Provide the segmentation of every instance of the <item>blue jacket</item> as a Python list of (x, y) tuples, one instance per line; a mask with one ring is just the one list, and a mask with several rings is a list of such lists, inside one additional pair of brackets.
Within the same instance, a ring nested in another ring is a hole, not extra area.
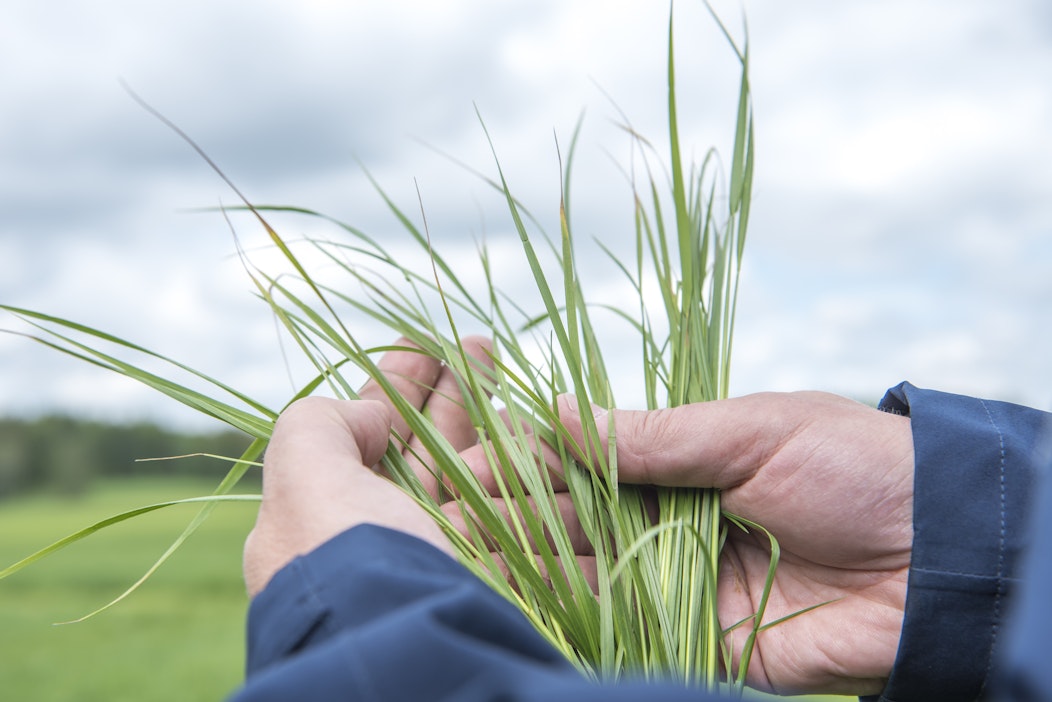
[[(679, 686), (633, 683), (602, 686), (586, 681), (542, 639), (516, 609), (443, 553), (409, 535), (373, 526), (359, 526), (342, 534), (282, 569), (252, 603), (249, 611), (247, 681), (232, 699), (239, 702), (271, 700), (474, 701), (601, 702), (716, 699)], [(898, 656), (881, 702), (973, 700), (986, 696), (1000, 700), (1052, 700), (1052, 600), (1047, 593), (1052, 580), (1052, 479), (1040, 479), (1050, 464), (1047, 449), (1052, 438), (1052, 415), (1014, 405), (922, 390), (905, 383), (889, 391), (880, 407), (911, 416), (915, 449), (914, 542), (903, 631)], [(1031, 552), (1024, 575), (1023, 552)]]

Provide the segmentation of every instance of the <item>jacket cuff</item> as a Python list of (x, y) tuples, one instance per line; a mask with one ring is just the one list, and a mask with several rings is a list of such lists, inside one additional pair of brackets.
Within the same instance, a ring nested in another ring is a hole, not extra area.
[(563, 656), (557, 652), (511, 604), (446, 554), (408, 534), (372, 525), (356, 526), (282, 568), (250, 605), (248, 629), (247, 683), (232, 700), (344, 699), (409, 700), (509, 699), (541, 684), (563, 686), (586, 682)]
[(249, 676), (261, 669), (302, 649), (322, 642), (346, 628), (358, 627), (449, 585), (474, 578), (465, 569), (444, 553), (407, 534), (367, 524), (343, 532), (310, 553), (296, 558), (280, 570), (251, 603), (248, 616), (246, 672)]
[(1000, 641), (1008, 600), (1018, 579), (1019, 556), (1025, 547), (1029, 507), (1036, 474), (1035, 440), (1048, 420), (1047, 414), (1015, 405), (925, 390), (904, 383), (888, 391), (879, 409), (911, 417), (915, 463), (913, 520), (914, 533), (903, 628), (895, 664), (885, 691), (877, 698), (882, 702), (933, 702), (977, 699), (983, 694)]

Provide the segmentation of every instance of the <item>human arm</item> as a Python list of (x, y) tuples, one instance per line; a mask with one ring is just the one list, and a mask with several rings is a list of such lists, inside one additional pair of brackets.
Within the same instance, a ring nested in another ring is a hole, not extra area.
[[(994, 607), (1006, 605), (1035, 470), (1030, 449), (1038, 444), (1049, 415), (1034, 410), (903, 386), (891, 391), (883, 404), (888, 413), (823, 393), (762, 394), (656, 412), (599, 412), (600, 436), (614, 420), (622, 481), (723, 488), (723, 508), (763, 524), (779, 539), (783, 555), (766, 615), (769, 621), (824, 601), (830, 603), (761, 633), (750, 671), (750, 685), (784, 692), (821, 691), (873, 694), (884, 688), (888, 700), (973, 699), (988, 672)], [(731, 528), (723, 555), (720, 589), (721, 619), (726, 626), (751, 613), (766, 575), (768, 553), (763, 543)], [(580, 426), (575, 406), (563, 399), (562, 420), (574, 431)], [(939, 573), (940, 561), (958, 556), (958, 573)], [(991, 512), (989, 502), (1003, 500), (1005, 544), (1001, 544), (1001, 507)], [(938, 596), (939, 582), (952, 588)]]
[[(880, 691), (894, 661), (901, 625), (910, 555), (913, 458), (909, 420), (834, 395), (807, 393), (767, 393), (655, 411), (595, 411), (599, 436), (604, 436), (613, 421), (620, 481), (674, 487), (720, 487), (722, 509), (763, 525), (778, 539), (782, 553), (767, 606), (766, 622), (818, 605), (823, 606), (760, 633), (746, 682), (754, 688), (786, 694), (809, 692), (862, 694)], [(719, 619), (725, 628), (754, 614), (768, 574), (770, 551), (765, 536), (730, 528), (721, 555), (718, 586)], [(580, 418), (571, 396), (560, 398), (560, 417), (571, 434), (580, 435)], [(737, 667), (746, 635), (732, 635), (733, 664)]]
[[(769, 526), (782, 540), (783, 563), (769, 619), (829, 599), (836, 588), (843, 593), (835, 602), (762, 633), (752, 684), (783, 689), (871, 691), (858, 683), (883, 683), (895, 658), (895, 645), (879, 635), (885, 629), (908, 640), (911, 629), (901, 625), (906, 602), (896, 526), (901, 527), (904, 484), (912, 490), (912, 478), (902, 481), (903, 440), (916, 433), (909, 420), (830, 396), (808, 394), (754, 396), (693, 409), (644, 414), (616, 413), (622, 478), (670, 484), (697, 484), (697, 468), (707, 466), (707, 479), (724, 487), (724, 507)], [(272, 649), (264, 655), (250, 646), (250, 680), (243, 699), (270, 699), (265, 694), (300, 679), (323, 685), (335, 681), (317, 671), (351, 675), (355, 684), (386, 685), (384, 699), (410, 699), (399, 686), (417, 677), (398, 675), (399, 667), (415, 671), (428, 662), (470, 681), (482, 700), (497, 692), (534, 700), (530, 691), (547, 691), (547, 699), (631, 699), (627, 686), (605, 691), (587, 684), (551, 651), (513, 609), (440, 552), (418, 540), (366, 527), (345, 532), (285, 569), (253, 607), (257, 643)], [(731, 545), (741, 551), (722, 585), (745, 590), (746, 597), (723, 596), (728, 621), (735, 621), (734, 608), (747, 613), (755, 577), (748, 564), (762, 555), (760, 545)], [(953, 425), (966, 435), (975, 433), (966, 420), (975, 412), (954, 410), (919, 435), (952, 436)], [(1007, 445), (1024, 445), (1044, 415), (1025, 410), (1031, 422), (1008, 422), (1020, 429)], [(391, 486), (360, 460), (356, 469), (366, 469), (360, 495), (371, 495), (374, 479)], [(660, 687), (647, 689), (649, 699), (680, 699), (681, 688)], [(914, 398), (910, 410), (925, 415), (941, 394)], [(350, 508), (358, 520), (384, 502), (366, 498)], [(369, 661), (376, 654), (396, 667), (337, 665), (333, 661)], [(454, 623), (431, 637), (420, 635), (420, 622)], [(440, 700), (443, 689), (438, 679), (416, 695)], [(822, 522), (833, 525), (827, 542), (809, 543)], [(475, 639), (479, 621), (501, 621), (500, 625)], [(438, 604), (453, 591), (461, 595), (450, 611)], [(942, 640), (939, 647), (944, 652), (971, 642)], [(295, 462), (303, 480), (310, 481), (310, 463)], [(470, 651), (449, 646), (451, 640), (475, 642)], [(411, 530), (418, 521), (397, 519), (396, 529)], [(335, 492), (324, 489), (312, 504), (323, 504)], [(387, 633), (388, 654), (372, 632)], [(563, 419), (572, 426), (574, 412), (564, 406)], [(895, 671), (909, 670), (910, 661), (898, 661)], [(365, 424), (344, 423), (355, 435)], [(409, 573), (413, 587), (405, 590), (401, 579)], [(854, 558), (872, 567), (844, 566)], [(309, 508), (300, 513), (305, 520), (316, 517)], [(336, 520), (328, 531), (352, 524)], [(835, 611), (836, 616), (822, 622), (819, 615)], [(388, 508), (376, 517), (381, 521), (392, 514)], [(436, 610), (456, 615), (435, 619)], [(957, 699), (917, 696), (900, 699)], [(706, 446), (691, 444), (701, 435)], [(953, 678), (952, 668), (938, 673)], [(408, 627), (396, 635), (399, 621)], [(367, 679), (381, 672), (379, 683)], [(906, 684), (897, 694), (911, 694)]]
[(1052, 415), (1022, 406), (921, 389), (905, 383), (887, 392), (881, 408), (911, 417), (916, 455), (914, 511), (914, 538), (901, 645), (888, 683), (879, 700), (900, 702), (978, 699), (990, 695), (992, 674), (1010, 630), (1009, 611), (1021, 577), (1021, 565), (1035, 533), (1031, 523), (1033, 497), (1048, 466), (1046, 447), (1052, 431)]
[(1008, 627), (1005, 631), (1004, 644), (999, 646), (992, 685), (993, 697), (1006, 702), (1029, 702), (1052, 699), (1052, 667), (1048, 663), (1049, 651), (1052, 651), (1052, 602), (1048, 595), (1052, 579), (1052, 425), (1046, 423), (1035, 462), (1039, 470), (1039, 484), (1029, 531), (1032, 536), (1022, 570), (1022, 581), (1008, 610)]
[[(257, 524), (245, 546), (245, 577), (253, 600), (249, 612), (247, 679), (234, 701), (371, 699), (392, 702), (427, 699), (470, 702), (495, 699), (591, 702), (639, 699), (639, 685), (604, 689), (589, 682), (544, 640), (515, 608), (448, 556), (449, 545), (425, 512), (377, 471), (375, 465), (387, 444), (391, 422), (411, 454), (414, 440), (383, 403), (314, 399), (293, 404), (280, 418), (265, 459), (263, 499)], [(392, 352), (380, 364), (414, 406), (430, 408), (432, 419), (460, 446), (469, 441), (450, 388), (431, 394), (425, 388), (442, 386), (442, 368), (413, 352)], [(649, 700), (706, 700), (705, 696), (670, 686), (646, 688)], [(425, 456), (420, 457), (421, 480), (430, 479)]]

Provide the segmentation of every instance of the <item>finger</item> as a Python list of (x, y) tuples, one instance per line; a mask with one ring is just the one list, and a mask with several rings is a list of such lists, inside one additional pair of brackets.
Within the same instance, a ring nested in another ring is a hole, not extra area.
[[(810, 417), (804, 400), (793, 394), (764, 393), (732, 399), (685, 405), (668, 409), (645, 411), (589, 409), (605, 451), (610, 421), (614, 422), (617, 453), (618, 479), (623, 482), (672, 486), (730, 488), (749, 480), (769, 456), (793, 436)], [(584, 446), (581, 416), (574, 395), (563, 395), (558, 398), (560, 420), (579, 446)]]
[[(415, 344), (403, 337), (392, 345), (400, 348), (386, 352), (377, 363), (377, 367), (383, 374), (396, 392), (418, 411), (425, 406), (442, 371), (441, 361), (425, 353)], [(358, 394), (361, 399), (379, 401), (391, 408), (393, 430), (406, 442), (411, 438), (411, 432), (406, 422), (395, 409), (394, 403), (375, 379), (370, 379), (362, 388)]]
[[(464, 399), (463, 388), (464, 378), (458, 378), (458, 372), (447, 366), (442, 366), (423, 407), (427, 412), (434, 427), (450, 444), (457, 452), (478, 443), (478, 431), (473, 423)], [(461, 341), (463, 350), (472, 366), (474, 372), (486, 372), (493, 367), (492, 344), (484, 337), (466, 337)], [(417, 474), (430, 473), (435, 461), (424, 448), (418, 438), (412, 437), (407, 444), (407, 456), (419, 456), (426, 470)]]
[(354, 476), (354, 467), (373, 467), (382, 457), (388, 444), (391, 418), (389, 409), (381, 402), (343, 401), (317, 397), (309, 397), (297, 401), (283, 412), (276, 425), (266, 453), (263, 480), (264, 499), (273, 504), (309, 506), (347, 488)]
[[(461, 452), (460, 456), (485, 492), (493, 496), (501, 496), (510, 480), (514, 480), (526, 490), (524, 480), (519, 478), (522, 471), (547, 471), (546, 482), (554, 492), (565, 492), (567, 488), (565, 473), (567, 466), (562, 454), (535, 434), (535, 418), (526, 417), (521, 408), (511, 409), (506, 407), (499, 410), (499, 415), (507, 432), (502, 432), (499, 427), (490, 431), (490, 441), (484, 441)], [(534, 457), (532, 463), (521, 461), (522, 453), (517, 449), (524, 446), (527, 454)], [(458, 494), (450, 485), (452, 495)], [(504, 466), (515, 466), (513, 471)], [(572, 461), (572, 456), (566, 457)]]
[[(554, 492), (565, 492), (567, 487), (563, 474), (565, 470), (560, 454), (552, 447), (532, 434), (527, 432), (509, 440), (498, 439), (496, 443), (489, 441), (481, 443), (461, 451), (460, 457), (477, 480), (479, 487), (491, 496), (499, 496), (503, 494), (502, 485), (506, 489), (509, 481), (516, 481), (525, 491), (525, 483), (519, 473), (526, 470), (547, 472), (547, 480)], [(522, 441), (526, 443), (525, 450), (533, 456), (532, 465), (523, 460), (520, 454), (518, 460), (513, 459), (507, 452), (513, 449), (510, 445), (512, 441)], [(447, 475), (444, 483), (454, 497), (458, 494)], [(503, 467), (507, 464), (515, 463), (514, 471)], [(501, 458), (501, 451), (505, 452), (503, 462)]]
[[(493, 499), (491, 503), (507, 534), (507, 540), (517, 543), (518, 524), (526, 534), (529, 546), (534, 552), (538, 552), (538, 542), (541, 538), (553, 552), (558, 552), (557, 540), (551, 530), (551, 525), (542, 518), (538, 512), (534, 498), (527, 496), (525, 500), (525, 508), (529, 510), (535, 524), (540, 526), (542, 533), (530, 528), (526, 520), (521, 506), (501, 499)], [(568, 492), (553, 494), (554, 510), (558, 512), (558, 521), (573, 552), (578, 555), (594, 555), (594, 548), (581, 523), (576, 508)], [(500, 550), (502, 545), (485, 523), (462, 502), (447, 502), (440, 507), (455, 529), (467, 538), (472, 539), (472, 526), (486, 538), (486, 545), (492, 550)]]
[[(478, 443), (478, 430), (472, 423), (466, 407), (462, 391), (462, 384), (457, 382), (457, 376), (453, 369), (445, 367), (427, 404), (433, 424), (458, 452)], [(488, 376), (494, 367), (491, 340), (478, 336), (472, 336), (461, 339), (461, 347), (468, 359), (472, 372)]]

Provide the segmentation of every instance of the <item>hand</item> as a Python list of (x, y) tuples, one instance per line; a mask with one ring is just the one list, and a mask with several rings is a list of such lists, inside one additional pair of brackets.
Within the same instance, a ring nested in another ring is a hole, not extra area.
[(360, 524), (371, 523), (406, 531), (448, 551), (449, 543), (430, 517), (403, 491), (376, 473), (376, 466), (387, 448), (391, 426), (391, 412), (384, 403), (373, 401), (345, 401), (311, 397), (296, 402), (283, 412), (276, 425), (265, 458), (263, 473), (263, 497), (256, 524), (246, 540), (244, 555), (244, 576), (249, 595), (253, 597), (263, 589), (277, 571), (297, 556), (309, 552), (347, 529)]
[[(872, 694), (882, 690), (894, 662), (901, 630), (912, 541), (913, 453), (910, 420), (825, 393), (760, 394), (657, 411), (599, 411), (596, 417), (600, 436), (605, 437), (610, 416), (614, 418), (620, 481), (667, 486), (722, 488), (722, 509), (761, 524), (779, 540), (781, 555), (764, 621), (771, 621), (820, 603), (830, 603), (760, 633), (748, 673), (748, 684), (758, 689), (782, 693), (821, 692)], [(725, 628), (754, 613), (767, 575), (770, 555), (766, 537), (731, 527), (721, 557), (718, 598), (721, 623)], [(580, 418), (571, 396), (560, 397), (560, 419), (580, 443)], [(734, 664), (738, 665), (745, 634), (733, 636)]]
[[(378, 384), (371, 380), (360, 392), (361, 401), (345, 401), (314, 397), (297, 401), (283, 412), (275, 427), (264, 460), (262, 502), (255, 526), (245, 542), (244, 575), (250, 597), (259, 593), (278, 570), (299, 555), (308, 553), (342, 532), (358, 524), (371, 523), (407, 532), (451, 553), (450, 543), (432, 519), (413, 499), (377, 472), (377, 466), (388, 446), (392, 428), (405, 442), (404, 452), (415, 463), (417, 475), (435, 496), (439, 487), (430, 470), (430, 460)], [(435, 359), (416, 351), (389, 351), (377, 364), (394, 386), (415, 408), (428, 410), (432, 421), (458, 451), (477, 442), (477, 436), (460, 402), (460, 395), (452, 372)], [(487, 343), (475, 337), (463, 340), (469, 353), (482, 363), (488, 362)], [(412, 347), (404, 338), (396, 345)]]
[[(427, 414), (431, 423), (456, 451), (461, 452), (479, 443), (478, 431), (473, 425), (464, 405), (462, 395), (454, 371), (435, 358), (420, 352), (414, 344), (402, 337), (393, 345), (407, 350), (390, 350), (380, 359), (377, 365), (396, 392), (417, 409)], [(395, 410), (393, 404), (379, 384), (371, 380), (358, 393), (360, 398), (381, 401), (390, 408), (393, 419), (393, 431), (401, 440), (399, 444), (405, 457), (431, 497), (440, 500), (447, 494), (434, 474), (434, 461), (417, 437), (413, 436), (406, 422)], [(461, 339), (462, 348), (475, 367), (482, 372), (493, 367), (491, 343), (483, 337), (470, 336)]]

